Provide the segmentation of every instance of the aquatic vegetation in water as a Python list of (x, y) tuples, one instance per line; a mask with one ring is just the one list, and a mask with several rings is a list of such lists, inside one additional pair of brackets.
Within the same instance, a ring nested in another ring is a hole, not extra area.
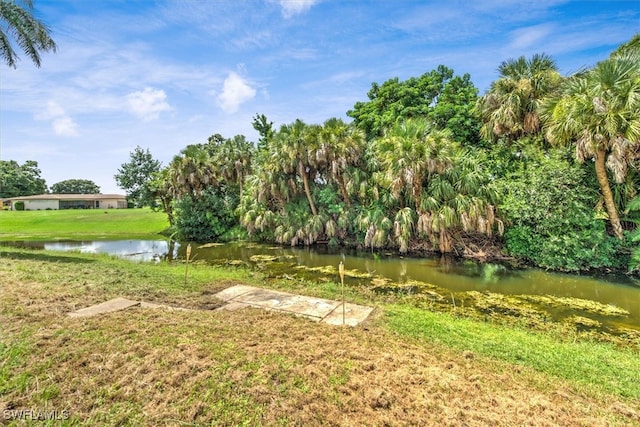
[(252, 262), (261, 263), (270, 262), (274, 262), (278, 260), (278, 256), (268, 255), (253, 255), (249, 258)]
[(574, 315), (565, 319), (564, 322), (575, 325), (579, 329), (586, 329), (601, 328), (602, 326), (601, 322), (597, 321), (597, 320), (582, 316)]
[[(301, 265), (294, 268), (319, 273), (332, 276), (338, 276), (338, 270), (335, 266), (331, 265), (316, 267), (310, 267)], [(370, 278), (373, 276), (369, 273), (361, 272), (356, 269), (351, 269), (344, 272), (345, 277), (357, 278), (359, 279)]]
[(546, 315), (546, 313), (533, 305), (524, 301), (517, 296), (506, 295), (490, 292), (468, 291), (459, 296), (470, 306), (486, 314), (497, 314), (515, 317), (537, 317)]
[(578, 310), (606, 316), (627, 316), (630, 314), (627, 310), (611, 305), (600, 303), (596, 301), (577, 298), (565, 297), (560, 297), (549, 295), (522, 295), (517, 297), (537, 304), (545, 304), (556, 308), (574, 310)]

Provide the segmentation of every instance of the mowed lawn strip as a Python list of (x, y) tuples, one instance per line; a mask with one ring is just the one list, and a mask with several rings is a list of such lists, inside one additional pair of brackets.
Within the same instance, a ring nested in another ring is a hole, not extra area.
[(137, 239), (158, 238), (160, 233), (166, 230), (169, 226), (166, 214), (146, 209), (107, 209), (68, 210), (22, 211), (12, 211), (0, 210), (0, 240), (5, 241), (34, 240), (112, 239), (139, 238)]
[[(361, 328), (343, 328), (317, 324), (304, 319), (252, 309), (233, 313), (210, 311), (220, 305), (211, 295), (220, 289), (241, 283), (265, 287), (265, 278), (248, 270), (193, 264), (185, 284), (183, 264), (138, 264), (102, 255), (0, 249), (0, 280), (3, 294), (0, 300), (0, 409), (42, 407), (67, 409), (71, 417), (66, 424), (152, 425), (175, 423), (231, 425), (408, 424), (522, 425), (534, 420), (541, 425), (632, 425), (640, 422), (640, 399), (633, 375), (637, 375), (638, 353), (596, 343), (572, 346), (546, 336), (396, 305), (383, 305), (383, 313)], [(67, 318), (66, 313), (117, 296), (198, 309), (186, 312), (134, 309), (83, 320)]]

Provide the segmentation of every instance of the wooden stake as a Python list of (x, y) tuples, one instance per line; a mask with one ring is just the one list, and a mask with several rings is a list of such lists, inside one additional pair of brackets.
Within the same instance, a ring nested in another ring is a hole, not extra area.
[(339, 273), (341, 281), (342, 289), (342, 296), (343, 316), (343, 325), (345, 325), (345, 304), (344, 283), (344, 276), (345, 270), (343, 262), (341, 261), (339, 265)]
[(191, 251), (191, 244), (188, 244), (187, 248), (186, 249), (186, 257), (185, 276), (185, 286), (187, 285), (187, 281), (188, 269), (189, 262)]

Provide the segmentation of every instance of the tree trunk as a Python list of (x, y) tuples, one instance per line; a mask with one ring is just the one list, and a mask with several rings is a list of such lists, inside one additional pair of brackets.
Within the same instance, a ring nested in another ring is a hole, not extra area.
[(318, 215), (317, 210), (311, 195), (309, 184), (309, 178), (306, 169), (301, 160), (298, 163), (298, 170), (303, 180), (304, 190), (309, 203), (309, 205), (313, 215), (316, 216)]
[(601, 149), (597, 151), (595, 159), (595, 169), (597, 178), (605, 204), (609, 219), (612, 226), (615, 237), (621, 240), (623, 239), (623, 232), (619, 217), (613, 198), (612, 192), (609, 183), (605, 165), (606, 155), (606, 151)]
[(344, 180), (341, 173), (337, 173), (336, 180), (338, 184), (340, 190), (342, 194), (343, 199), (345, 203), (349, 209), (352, 208), (352, 204), (345, 187)]

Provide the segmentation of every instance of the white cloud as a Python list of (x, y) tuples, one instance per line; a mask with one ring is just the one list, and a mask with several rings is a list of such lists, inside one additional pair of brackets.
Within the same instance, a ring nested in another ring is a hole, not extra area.
[(237, 111), (240, 104), (253, 98), (256, 94), (256, 90), (250, 86), (244, 79), (234, 72), (230, 72), (228, 76), (224, 81), (222, 93), (218, 97), (218, 101), (223, 111), (227, 113), (233, 113)]
[(50, 120), (54, 133), (60, 136), (77, 136), (79, 135), (77, 123), (68, 115), (66, 113), (63, 107), (55, 101), (48, 101), (45, 110), (35, 114), (35, 118), (39, 120)]
[(510, 44), (509, 47), (514, 50), (522, 50), (530, 48), (532, 46), (544, 45), (543, 41), (552, 31), (552, 26), (549, 24), (541, 24), (537, 25), (518, 29), (511, 33), (513, 39)]
[(321, 0), (278, 0), (278, 2), (282, 8), (282, 13), (285, 18), (289, 18), (298, 14), (305, 12), (310, 9), (313, 5), (317, 4)]
[(57, 135), (64, 136), (78, 136), (77, 124), (68, 116), (64, 116), (53, 120), (52, 125), (54, 131)]
[(144, 90), (131, 93), (127, 95), (127, 99), (130, 111), (145, 121), (153, 120), (158, 118), (161, 112), (170, 110), (171, 109), (170, 105), (166, 102), (167, 95), (163, 90), (146, 87)]

